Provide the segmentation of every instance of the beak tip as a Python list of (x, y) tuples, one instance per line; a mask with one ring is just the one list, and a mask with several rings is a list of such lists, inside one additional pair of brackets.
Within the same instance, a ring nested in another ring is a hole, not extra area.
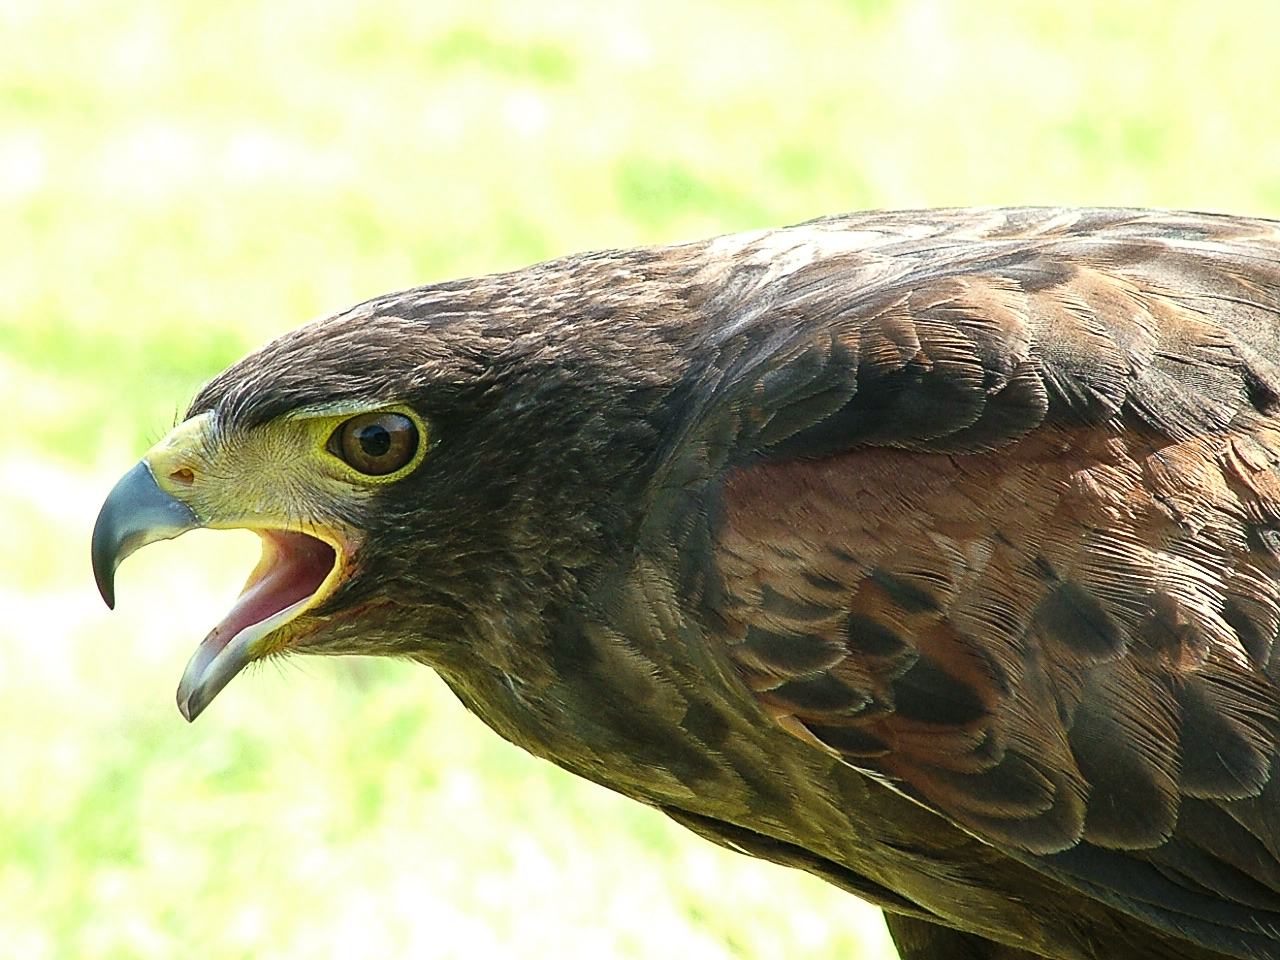
[(200, 714), (207, 703), (199, 695), (200, 691), (199, 687), (190, 685), (185, 676), (179, 685), (176, 696), (176, 701), (178, 709), (183, 718), (189, 723), (193, 722)]
[(225, 659), (219, 662), (220, 647), (209, 647), (206, 642), (196, 652), (183, 675), (176, 693), (177, 707), (184, 719), (191, 723), (198, 718), (244, 663), (230, 663)]
[(117, 557), (118, 545), (114, 543), (109, 523), (100, 514), (93, 531), (91, 547), (91, 555), (92, 567), (98, 592), (109, 609), (115, 609), (114, 575), (118, 562)]
[(195, 691), (187, 682), (185, 675), (179, 686), (176, 695), (177, 708), (184, 719), (190, 724), (200, 713), (199, 707), (192, 702)]
[(114, 610), (116, 602), (113, 584), (98, 581), (98, 590), (103, 601), (109, 610)]
[(189, 723), (193, 723), (202, 714), (213, 697), (200, 696), (198, 691), (185, 692), (180, 688), (177, 698), (177, 707), (183, 718)]

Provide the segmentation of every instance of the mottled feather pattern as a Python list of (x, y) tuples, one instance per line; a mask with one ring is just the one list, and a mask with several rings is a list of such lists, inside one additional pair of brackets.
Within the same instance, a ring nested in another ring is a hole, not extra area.
[[(1271, 227), (1245, 239), (1209, 220), (1189, 230), (1161, 223), (1056, 240), (1053, 230), (970, 241), (923, 278), (882, 291), (852, 291), (846, 308), (813, 309), (827, 320), (795, 363), (760, 376), (749, 402), (770, 413), (753, 437), (765, 460), (734, 467), (723, 482), (724, 521), (717, 537), (725, 644), (765, 710), (784, 724), (1009, 850), (1044, 856), (1083, 844), (1126, 852), (1193, 889), (1235, 890), (1226, 880), (1264, 846), (1270, 866), (1243, 867), (1274, 880), (1276, 835), (1268, 824), (1220, 850), (1180, 814), (1191, 798), (1230, 817), (1236, 800), (1254, 802), (1269, 780), (1280, 722), (1272, 649), (1280, 617), (1279, 519), (1274, 365), (1258, 358), (1280, 356), (1280, 247)], [(1252, 882), (1249, 904), (1280, 917), (1280, 885)], [(1180, 287), (1184, 261), (1196, 281)]]

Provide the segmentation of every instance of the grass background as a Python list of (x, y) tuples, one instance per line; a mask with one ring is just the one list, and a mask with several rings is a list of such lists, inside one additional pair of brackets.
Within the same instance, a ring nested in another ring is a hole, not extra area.
[(251, 535), (198, 534), (144, 551), (120, 572), (120, 611), (109, 617), (92, 592), (86, 545), (96, 507), (114, 479), (169, 427), (201, 381), (254, 345), (304, 320), (392, 288), (507, 268), (579, 249), (681, 240), (866, 207), (1021, 203), (1154, 205), (1280, 215), (1280, 17), (1265, 0), (1050, 0), (1035, 4), (926, 0), (655, 0), (645, 3), (377, 0), (342, 3), (295, 0), (0, 0), (0, 404), (7, 414), (0, 470), (0, 943), (8, 956), (48, 958), (734, 957), (880, 958), (893, 955), (875, 912), (815, 880), (718, 851), (642, 809), (521, 755), (478, 726), (424, 669), (362, 661), (294, 661), (238, 679), (194, 727), (178, 718), (171, 692), (193, 646), (231, 601), (257, 550)]

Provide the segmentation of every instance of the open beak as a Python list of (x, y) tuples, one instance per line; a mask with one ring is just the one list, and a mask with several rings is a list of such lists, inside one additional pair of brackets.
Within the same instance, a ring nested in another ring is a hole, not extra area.
[[(249, 663), (283, 648), (282, 629), (333, 591), (345, 576), (352, 545), (328, 531), (249, 517), (230, 524), (204, 515), (184, 499), (182, 486), (171, 479), (170, 441), (163, 442), (121, 478), (104, 502), (94, 528), (91, 547), (92, 564), (99, 591), (109, 607), (115, 608), (115, 572), (123, 560), (145, 545), (203, 527), (239, 527), (254, 530), (263, 540), (262, 556), (229, 614), (203, 639), (184, 671), (177, 693), (178, 706), (186, 720), (193, 721), (233, 677)], [(194, 427), (176, 430), (174, 435), (195, 433)]]

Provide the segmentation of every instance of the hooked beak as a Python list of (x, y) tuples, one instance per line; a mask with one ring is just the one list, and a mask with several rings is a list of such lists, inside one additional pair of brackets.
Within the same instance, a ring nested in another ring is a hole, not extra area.
[(175, 538), (202, 525), (191, 508), (160, 488), (146, 460), (136, 465), (121, 478), (104, 501), (93, 530), (91, 547), (93, 571), (100, 594), (110, 610), (115, 606), (115, 574), (121, 562), (142, 547), (161, 540)]
[[(191, 508), (159, 487), (148, 461), (142, 460), (126, 473), (107, 496), (95, 523), (91, 544), (92, 566), (99, 591), (110, 610), (115, 606), (115, 574), (122, 561), (147, 544), (177, 537), (191, 530), (204, 526)], [(193, 720), (214, 697), (249, 661), (243, 644), (229, 655), (227, 646), (215, 651), (207, 642), (199, 647), (183, 674), (178, 693), (179, 710), (188, 721)]]
[[(160, 488), (147, 461), (142, 460), (126, 473), (106, 497), (94, 527), (91, 546), (93, 570), (99, 591), (110, 610), (115, 606), (115, 574), (121, 562), (139, 549), (151, 543), (174, 538), (203, 525), (190, 507)], [(249, 661), (246, 644), (218, 646), (205, 642), (199, 647), (184, 672), (178, 691), (178, 706), (184, 717), (191, 722)]]
[(180, 426), (122, 477), (105, 500), (94, 527), (91, 548), (93, 570), (99, 590), (108, 607), (115, 608), (115, 573), (122, 561), (143, 546), (199, 528), (242, 528), (252, 530), (262, 538), (262, 556), (232, 609), (199, 645), (184, 671), (177, 691), (178, 708), (188, 721), (194, 720), (224, 687), (249, 663), (285, 648), (298, 631), (281, 629), (329, 595), (348, 573), (354, 543), (339, 530), (291, 520), (283, 510), (250, 515), (231, 509), (209, 506), (197, 491), (202, 483), (219, 485), (230, 500), (238, 500), (237, 488), (217, 478), (202, 480), (198, 453), (207, 447), (206, 438), (210, 425), (207, 417), (197, 417)]

